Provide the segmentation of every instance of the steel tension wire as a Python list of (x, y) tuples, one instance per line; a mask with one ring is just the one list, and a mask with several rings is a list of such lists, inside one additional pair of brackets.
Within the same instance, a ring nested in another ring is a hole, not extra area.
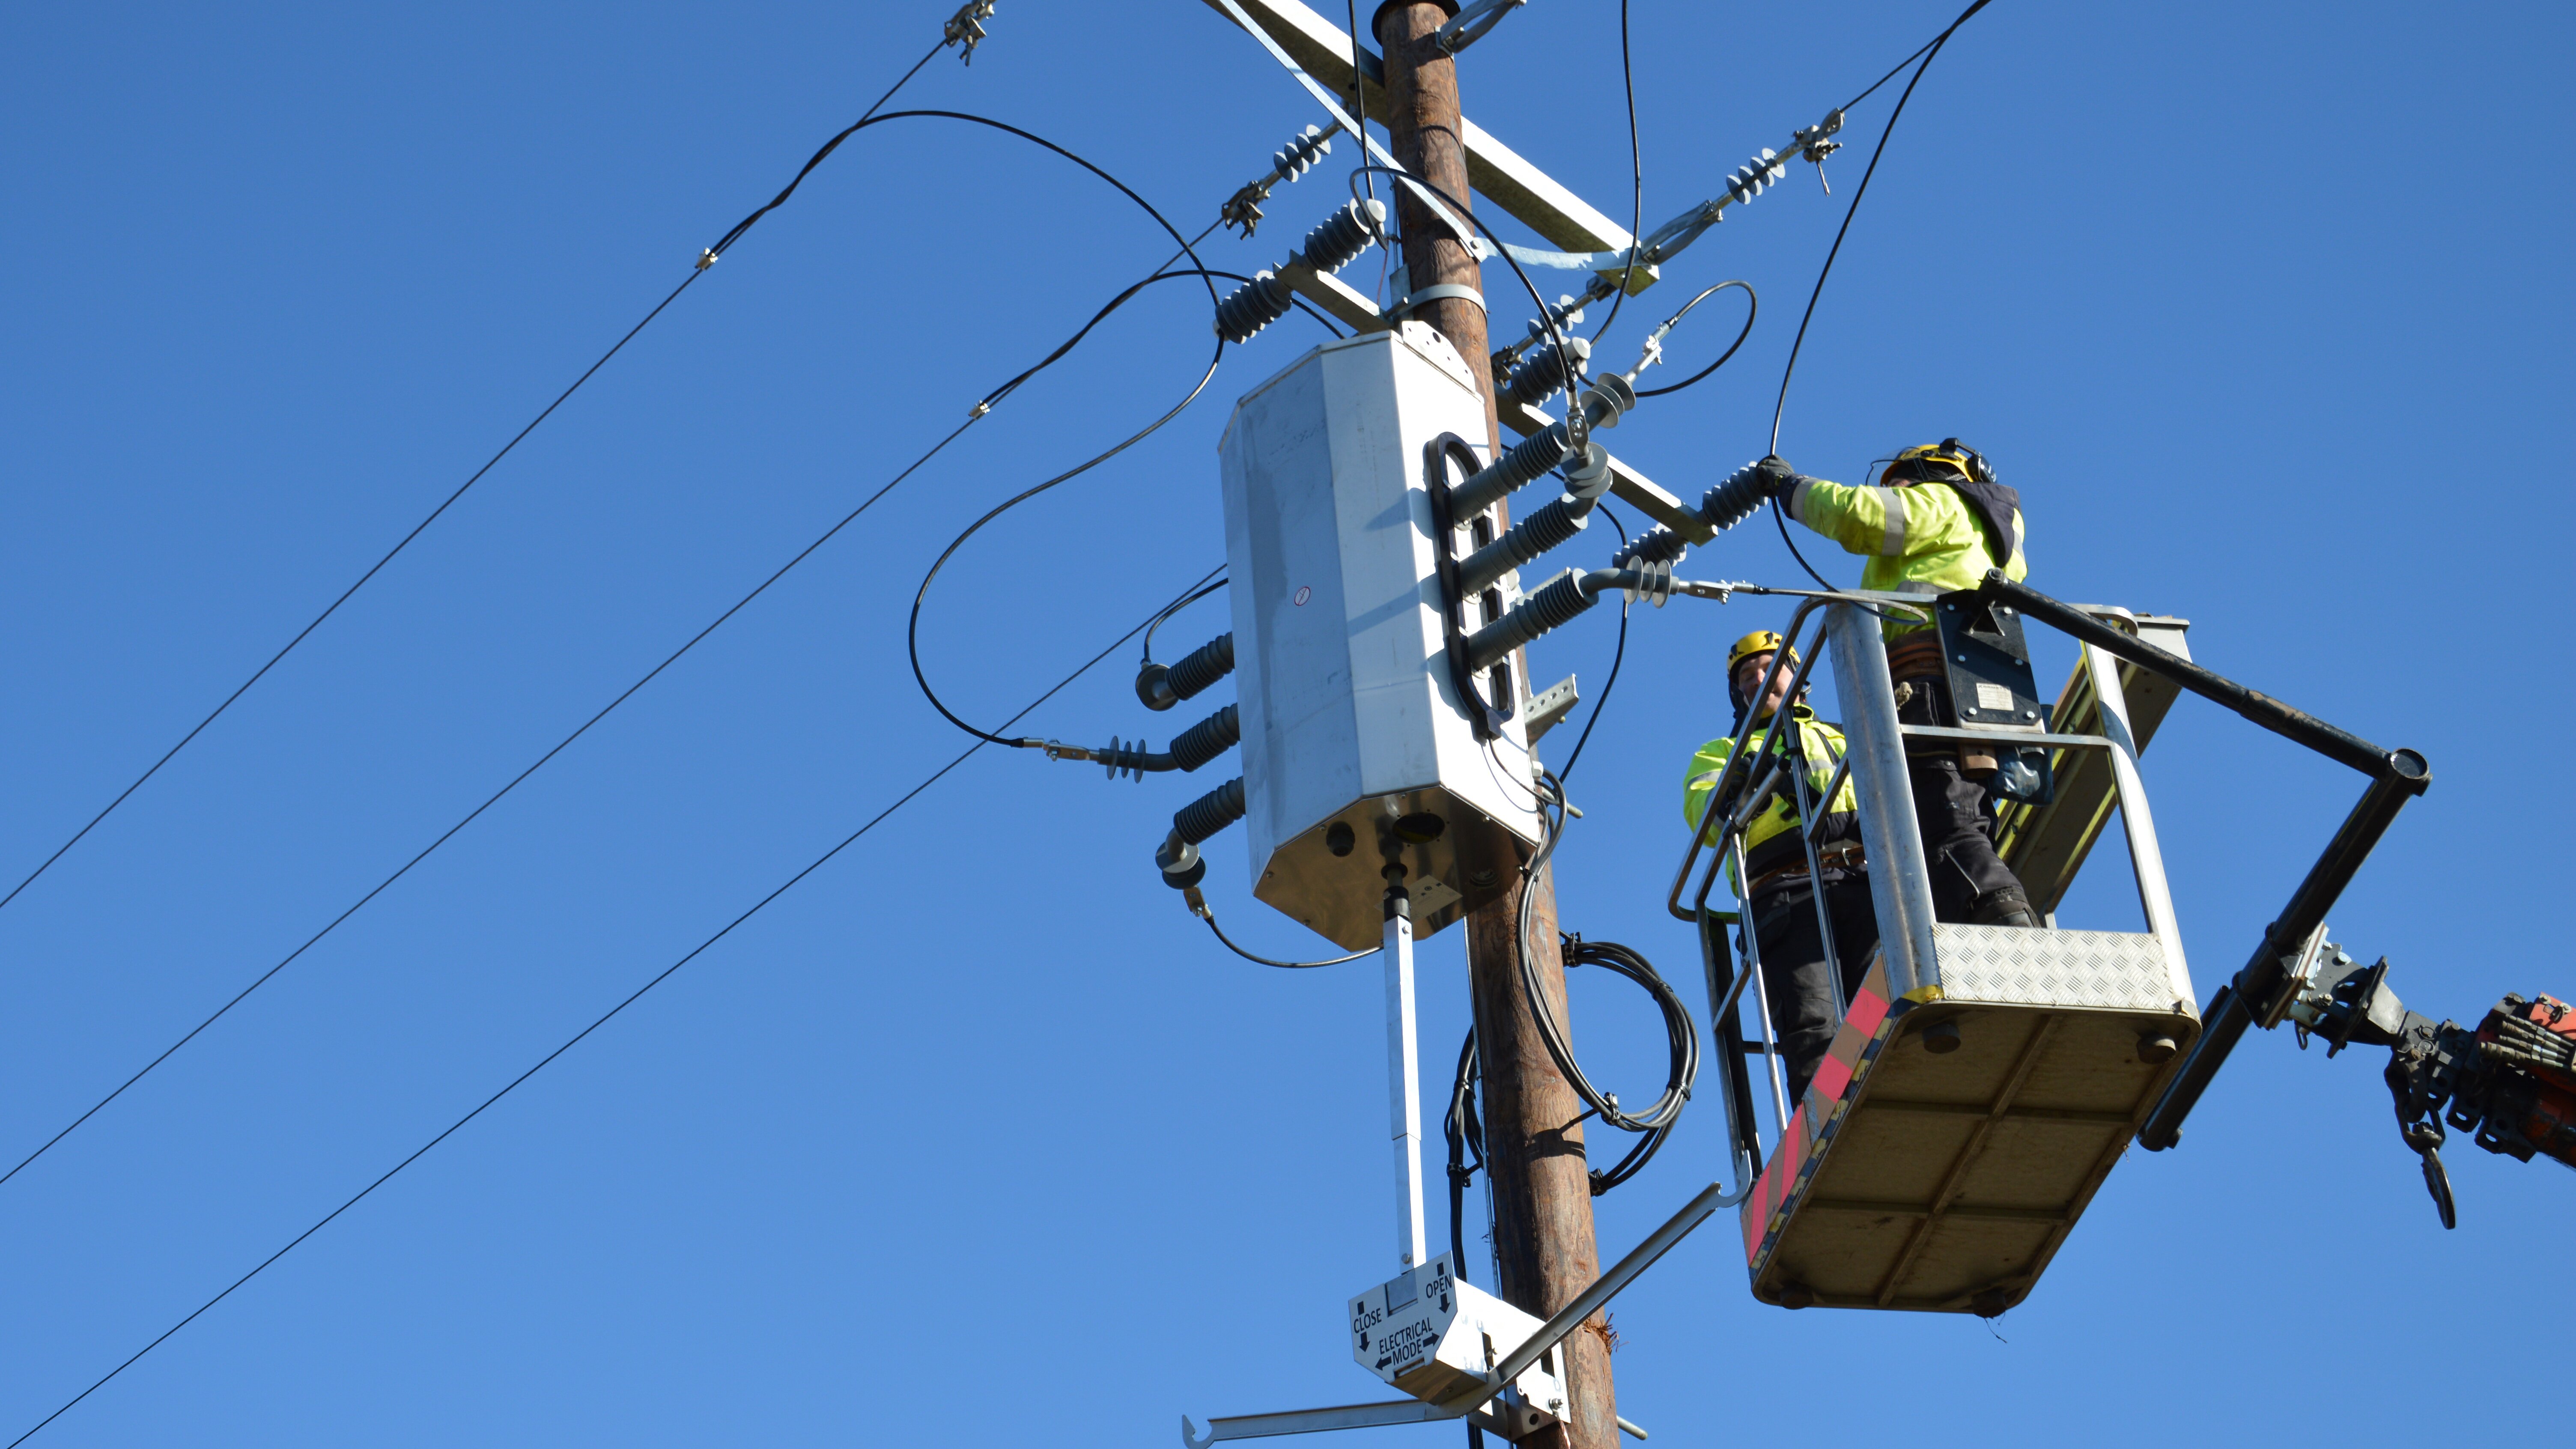
[[(978, 740), (619, 1002), (284, 1245), (4, 1447), (15, 1449), (356, 1205), (669, 978), (815, 872), (982, 749), (985, 742)], [(1135, 625), (1036, 698), (1004, 724), (1006, 728), (1039, 708), (1148, 627), (1150, 618)], [(1200, 577), (1203, 584), (1223, 568)]]
[[(796, 187), (794, 182), (773, 201), (734, 227), (717, 246), (702, 252), (698, 266), (516, 434), (270, 658), (59, 847), (0, 898), (0, 910), (5, 908), (246, 693), (497, 465), (705, 273), (711, 261), (761, 217), (787, 199)], [(870, 107), (862, 126), (948, 44), (945, 39), (928, 51)], [(798, 183), (849, 131), (842, 132), (798, 172)]]

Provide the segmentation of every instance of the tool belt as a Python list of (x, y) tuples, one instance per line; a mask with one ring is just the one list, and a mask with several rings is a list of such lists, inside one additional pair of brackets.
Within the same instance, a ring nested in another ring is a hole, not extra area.
[[(1866, 862), (1862, 847), (1859, 843), (1847, 842), (1818, 848), (1816, 861), (1820, 867), (1858, 871), (1865, 868)], [(1747, 898), (1768, 886), (1807, 878), (1809, 866), (1802, 856), (1788, 864), (1757, 874), (1745, 889)]]

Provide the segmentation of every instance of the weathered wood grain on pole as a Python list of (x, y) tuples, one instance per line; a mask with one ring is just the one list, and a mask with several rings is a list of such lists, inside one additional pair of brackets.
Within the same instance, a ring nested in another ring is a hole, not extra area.
[[(1485, 1082), (1486, 1151), (1492, 1183), (1501, 1297), (1543, 1319), (1590, 1285), (1600, 1272), (1578, 1098), (1547, 1056), (1521, 987), (1514, 937), (1518, 890), (1469, 915), (1467, 923), (1471, 987)], [(1430, 39), (1455, 6), (1391, 0), (1378, 7), (1372, 27), (1383, 49), (1390, 148), (1399, 162), (1463, 204), (1471, 204), (1455, 59), (1441, 53)], [(1589, 1325), (1570, 1338), (1564, 1362), (1574, 1400), (1572, 1422), (1522, 1442), (1546, 1449), (1617, 1449), (1618, 1432), (1606, 1334)], [(1478, 263), (1419, 200), (1400, 186), (1391, 188), (1412, 289), (1441, 284), (1481, 287)], [(1499, 444), (1485, 314), (1473, 301), (1444, 297), (1413, 313), (1446, 336), (1477, 376), (1485, 402), (1489, 444)], [(1533, 945), (1546, 995), (1561, 1022), (1567, 1019), (1551, 872), (1542, 869), (1533, 878)]]

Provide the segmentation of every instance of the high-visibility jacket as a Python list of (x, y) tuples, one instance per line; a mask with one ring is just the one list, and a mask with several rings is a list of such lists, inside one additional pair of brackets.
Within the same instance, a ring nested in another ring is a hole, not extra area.
[[(1755, 876), (1803, 858), (1790, 782), (1784, 777), (1762, 809), (1744, 831), (1745, 867)], [(1810, 797), (1823, 793), (1848, 747), (1837, 726), (1817, 719), (1805, 704), (1791, 706), (1794, 730), (1784, 729), (1774, 747), (1775, 754), (1791, 755), (1804, 766)], [(1686, 820), (1697, 828), (1735, 746), (1732, 735), (1707, 741), (1692, 757), (1686, 774), (1683, 807)], [(1816, 838), (1820, 847), (1858, 839), (1856, 791), (1848, 775), (1826, 807), (1826, 819)], [(1759, 766), (1730, 785), (1730, 800), (1739, 798), (1764, 772)], [(1769, 724), (1767, 717), (1755, 725), (1751, 743), (1757, 746)], [(1735, 881), (1738, 899), (1743, 899), (1743, 881)]]
[[(1849, 486), (1818, 479), (1801, 479), (1782, 502), (1792, 518), (1840, 544), (1847, 552), (1867, 556), (1860, 583), (1863, 589), (1935, 594), (1978, 587), (1989, 568), (1999, 567), (2014, 581), (2027, 577), (2023, 521), (2014, 490), (1988, 485), (1925, 482), (1903, 487)], [(1884, 627), (1888, 639), (1920, 630), (1929, 625), (1891, 620)]]

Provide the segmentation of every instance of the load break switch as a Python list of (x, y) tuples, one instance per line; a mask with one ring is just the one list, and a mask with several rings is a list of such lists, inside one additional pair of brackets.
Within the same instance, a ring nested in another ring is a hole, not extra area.
[[(1314, 349), (1239, 400), (1220, 444), (1250, 868), (1254, 895), (1351, 951), (1380, 942), (1390, 854), (1407, 867), (1415, 934), (1430, 936), (1505, 888), (1539, 834), (1526, 725), (1518, 700), (1462, 700), (1450, 657), (1429, 480), (1443, 464), (1437, 440), (1487, 438), (1483, 404), (1465, 360), (1428, 326), (1408, 321), (1395, 330), (1344, 339)], [(1461, 527), (1447, 542), (1450, 558), (1464, 558), (1485, 542)], [(1491, 591), (1505, 611), (1518, 599), (1517, 575), (1504, 574)], [(1478, 724), (1497, 708), (1510, 714), (1491, 741), (1479, 739)], [(1428, 815), (1443, 822), (1434, 837), (1396, 824)], [(1471, 440), (1468, 448), (1489, 463), (1490, 450)]]

